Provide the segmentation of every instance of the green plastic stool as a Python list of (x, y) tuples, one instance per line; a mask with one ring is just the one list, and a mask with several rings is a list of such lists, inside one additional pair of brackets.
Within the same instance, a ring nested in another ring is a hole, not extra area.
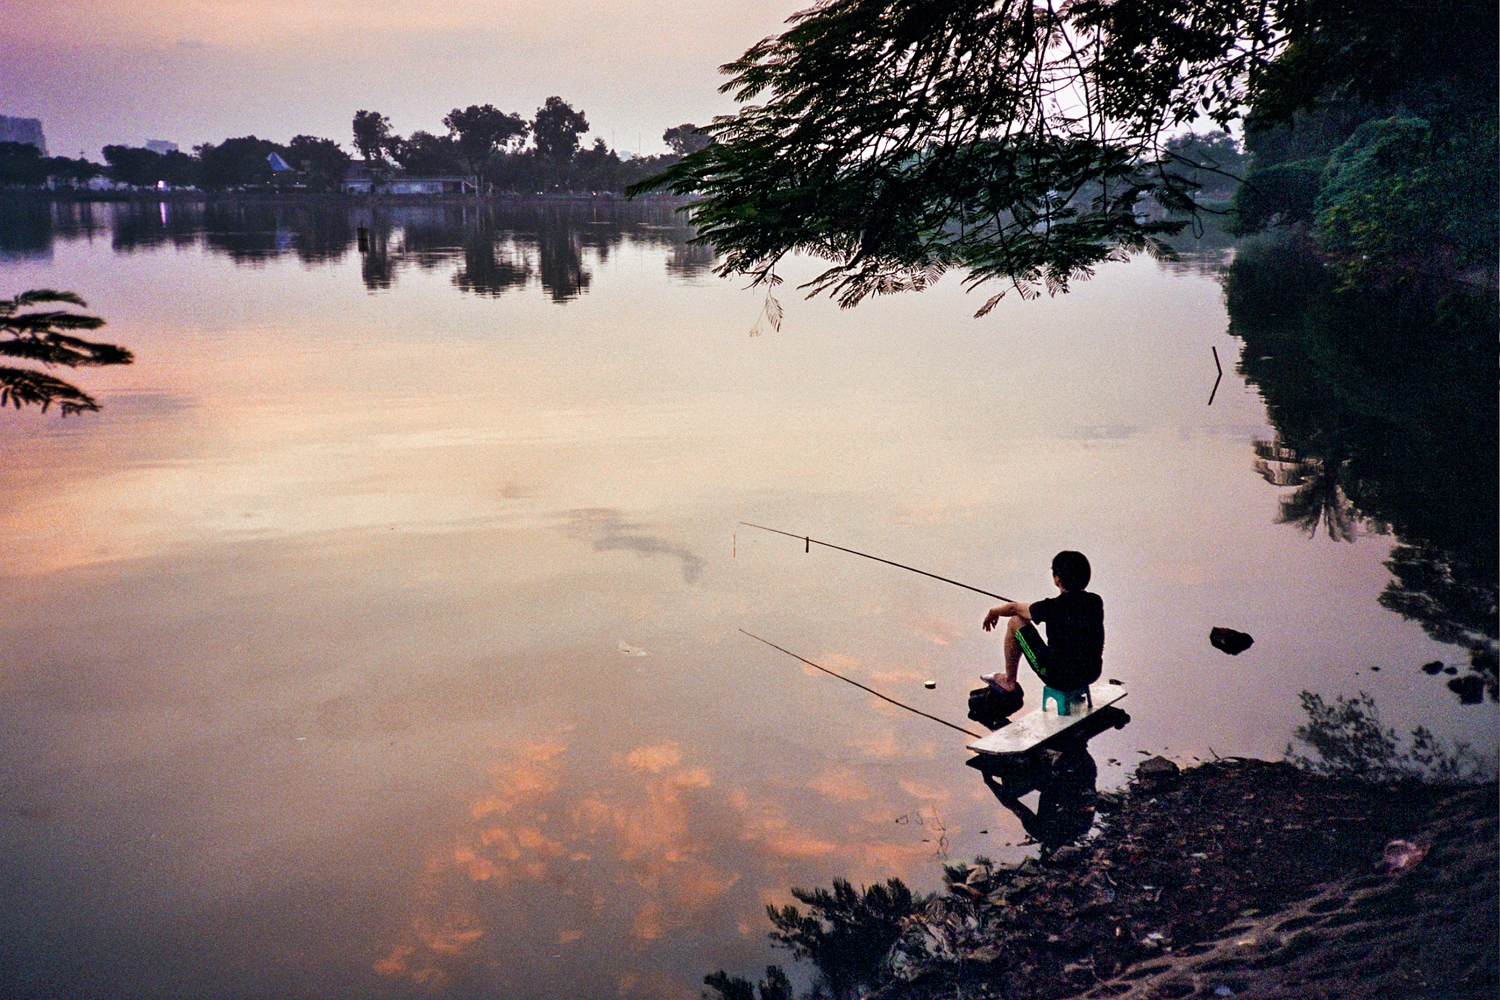
[(1073, 702), (1083, 700), (1092, 708), (1092, 699), (1090, 690), (1087, 686), (1070, 691), (1064, 691), (1048, 686), (1044, 686), (1041, 705), (1044, 711), (1049, 697), (1054, 702), (1058, 716), (1068, 716), (1072, 714), (1071, 708)]

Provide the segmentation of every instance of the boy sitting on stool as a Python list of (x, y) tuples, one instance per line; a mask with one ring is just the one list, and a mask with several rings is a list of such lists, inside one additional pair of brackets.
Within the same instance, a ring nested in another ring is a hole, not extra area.
[[(1010, 602), (990, 609), (981, 624), (985, 631), (992, 630), (1003, 616), (1009, 619), (1004, 638), (1005, 673), (982, 674), (981, 680), (1007, 693), (1016, 689), (1019, 661), (1024, 651), (1031, 666), (1047, 687), (1068, 693), (1085, 688), (1101, 675), (1104, 639), (1103, 606), (1100, 596), (1085, 590), (1091, 578), (1091, 567), (1085, 555), (1075, 551), (1061, 551), (1052, 560), (1053, 583), (1062, 591), (1057, 597), (1030, 603)], [(1047, 624), (1047, 643), (1043, 642), (1033, 622)]]

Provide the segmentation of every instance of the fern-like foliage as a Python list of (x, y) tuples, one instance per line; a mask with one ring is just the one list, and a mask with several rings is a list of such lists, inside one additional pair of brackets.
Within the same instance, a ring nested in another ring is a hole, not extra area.
[[(77, 336), (76, 331), (92, 331), (105, 325), (99, 317), (55, 307), (59, 305), (86, 308), (86, 302), (74, 292), (35, 288), (0, 303), (0, 357), (44, 366), (83, 367), (128, 364), (134, 360), (130, 351), (118, 346)], [(56, 403), (62, 416), (98, 410), (100, 406), (91, 395), (69, 382), (35, 369), (0, 365), (0, 407), (11, 405), (18, 409), (35, 405), (45, 412)]]
[(707, 1000), (758, 1000), (790, 1000), (794, 1000), (794, 994), (788, 977), (778, 965), (767, 966), (766, 978), (761, 981), (758, 988), (742, 977), (732, 976), (721, 970), (705, 977), (704, 983), (716, 992), (717, 998), (706, 993), (700, 994)]

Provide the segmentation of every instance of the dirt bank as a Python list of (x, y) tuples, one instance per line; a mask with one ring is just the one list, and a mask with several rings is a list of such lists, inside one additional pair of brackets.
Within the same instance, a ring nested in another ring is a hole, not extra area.
[(1497, 957), (1496, 787), (1457, 789), (1408, 784), (1379, 786), (1321, 778), (1281, 762), (1219, 761), (1167, 776), (1152, 788), (1137, 779), (1124, 794), (1101, 801), (1102, 829), (1082, 846), (1063, 848), (1044, 864), (1031, 859), (1016, 867), (978, 863), (950, 868), (950, 892), (925, 907), (898, 944), (891, 978), (872, 993), (884, 1000), (1118, 998), (1196, 997), (1315, 998), (1482, 998), (1500, 996), (1500, 961)]

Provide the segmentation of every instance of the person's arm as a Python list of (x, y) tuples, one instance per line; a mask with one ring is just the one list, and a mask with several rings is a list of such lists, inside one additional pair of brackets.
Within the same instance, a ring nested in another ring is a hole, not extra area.
[(1030, 603), (1008, 602), (990, 609), (983, 621), (982, 628), (987, 631), (991, 630), (1003, 619), (1018, 616), (1030, 622)]

